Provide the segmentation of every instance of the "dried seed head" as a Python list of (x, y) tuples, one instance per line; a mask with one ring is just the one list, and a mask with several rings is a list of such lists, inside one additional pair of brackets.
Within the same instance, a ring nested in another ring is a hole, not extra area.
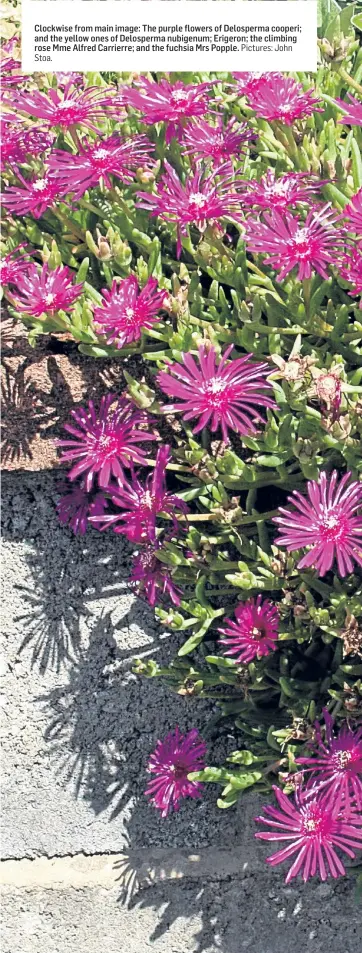
[(362, 654), (362, 628), (353, 614), (347, 613), (345, 627), (341, 634), (343, 641), (343, 651), (345, 656), (352, 654)]

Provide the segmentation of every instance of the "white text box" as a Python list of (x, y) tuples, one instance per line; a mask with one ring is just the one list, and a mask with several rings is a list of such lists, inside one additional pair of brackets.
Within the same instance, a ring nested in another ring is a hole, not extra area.
[(24, 71), (127, 71), (219, 71), (315, 71), (317, 67), (317, 0), (297, 0), (287, 3), (283, 0), (267, 0), (263, 2), (217, 2), (193, 0), (166, 3), (162, 0), (122, 2), (114, 1), (85, 3), (80, 0), (23, 0), (22, 42)]

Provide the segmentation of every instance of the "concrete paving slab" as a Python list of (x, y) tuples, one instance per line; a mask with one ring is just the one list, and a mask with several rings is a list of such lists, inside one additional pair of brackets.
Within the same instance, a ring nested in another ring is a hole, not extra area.
[(141, 653), (166, 658), (178, 642), (155, 624), (153, 612), (126, 590), (130, 551), (122, 538), (93, 531), (81, 540), (59, 525), (55, 511), (58, 478), (53, 474), (6, 474), (3, 481), (3, 624), (4, 646), (3, 671), (3, 747), (4, 751), (3, 808), (7, 820), (2, 843), (3, 857), (26, 857), (121, 850), (125, 844), (200, 847), (213, 843), (243, 843), (245, 836), (244, 806), (226, 815), (216, 808), (215, 788), (207, 787), (203, 800), (184, 802), (180, 814), (161, 822), (158, 813), (148, 805), (143, 793), (147, 781), (146, 762), (158, 738), (177, 723), (185, 730), (195, 724), (202, 728), (212, 712), (209, 705), (171, 694), (160, 681), (136, 678), (130, 670), (132, 657)]
[(212, 880), (165, 880), (134, 895), (127, 906), (117, 884), (73, 886), (68, 882), (62, 887), (2, 888), (3, 929), (1, 953), (91, 953), (97, 953), (106, 947), (108, 953), (143, 953), (148, 950), (157, 953), (286, 953), (355, 953), (361, 949), (362, 933), (356, 911), (351, 883), (308, 885), (303, 888), (278, 884), (270, 871), (263, 869), (240, 879), (235, 875), (229, 880), (217, 879), (217, 873)]

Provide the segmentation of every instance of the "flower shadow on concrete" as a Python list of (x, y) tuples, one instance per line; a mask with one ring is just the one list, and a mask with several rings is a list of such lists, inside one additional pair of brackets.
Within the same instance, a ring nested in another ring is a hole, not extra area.
[[(127, 574), (128, 545), (114, 535), (106, 536), (93, 530), (84, 537), (77, 536), (60, 525), (56, 512), (56, 502), (59, 496), (60, 477), (54, 475), (50, 478), (31, 474), (24, 480), (19, 473), (4, 477), (3, 536), (30, 541), (26, 546), (25, 559), (27, 567), (23, 582), (16, 585), (18, 599), (21, 609), (14, 621), (22, 637), (19, 644), (19, 653), (28, 650), (32, 666), (39, 666), (41, 673), (51, 668), (60, 673), (63, 668), (75, 679), (80, 676), (76, 665), (84, 664), (88, 634), (106, 603), (114, 610), (119, 606), (118, 615), (127, 616), (124, 626), (132, 628), (134, 616), (139, 618), (141, 628), (145, 607), (140, 603), (137, 614), (135, 597), (127, 593), (125, 578)], [(9, 506), (5, 505), (6, 489), (9, 480)], [(48, 492), (43, 491), (43, 480), (50, 484)], [(150, 631), (152, 612), (148, 611)], [(105, 620), (102, 624), (106, 631), (107, 625)], [(86, 683), (87, 671), (83, 678)], [(91, 638), (89, 652), (93, 644)]]
[(84, 392), (97, 401), (101, 391), (111, 389), (117, 393), (125, 385), (119, 363), (108, 366), (104, 359), (97, 362), (83, 361), (75, 343), (61, 338), (52, 339), (47, 335), (40, 335), (34, 348), (30, 345), (23, 326), (20, 322), (14, 322), (5, 314), (1, 325), (2, 343), (2, 462), (3, 470), (28, 469), (35, 471), (54, 467), (57, 463), (57, 456), (54, 440), (64, 435), (63, 426), (75, 404), (81, 400)]
[(19, 463), (20, 459), (31, 461), (33, 457), (32, 443), (37, 434), (43, 432), (54, 419), (54, 409), (48, 395), (39, 390), (34, 383), (26, 378), (25, 373), (27, 365), (26, 361), (14, 371), (7, 366), (4, 359), (3, 366), (3, 377), (1, 387), (2, 415), (2, 457), (3, 465)]
[[(157, 926), (149, 941), (157, 944), (179, 918), (184, 920), (191, 951), (214, 953), (220, 914), (221, 890), (226, 883), (230, 890), (231, 871), (221, 872), (220, 854), (244, 840), (245, 811), (237, 810), (227, 817), (217, 810), (212, 790), (205, 791), (205, 800), (198, 802), (185, 801), (179, 813), (161, 821), (158, 812), (149, 805), (144, 795), (147, 778), (145, 766), (156, 739), (177, 719), (184, 730), (192, 726), (195, 715), (192, 706), (176, 696), (169, 696), (159, 683), (143, 681), (131, 673), (131, 649), (119, 645), (119, 632), (125, 625), (144, 624), (144, 607), (136, 602), (118, 626), (113, 624), (111, 614), (105, 611), (90, 629), (89, 646), (69, 668), (69, 686), (57, 686), (36, 700), (46, 709), (50, 721), (45, 733), (52, 769), (73, 791), (76, 797), (86, 802), (96, 818), (104, 814), (114, 828), (114, 851), (122, 850), (123, 859), (114, 865), (115, 885), (119, 885), (119, 903), (131, 911), (149, 908), (156, 914)], [(166, 654), (156, 635), (152, 646), (152, 655), (160, 651)], [(236, 953), (237, 947), (225, 940), (222, 953)], [(244, 873), (240, 862), (240, 871), (235, 875), (234, 892)], [(151, 651), (149, 642), (139, 644), (138, 653)], [(205, 710), (203, 714), (205, 722), (209, 713)], [(203, 717), (198, 706), (197, 718)], [(219, 846), (208, 848), (210, 842)], [(239, 853), (236, 849), (236, 867)]]
[[(141, 738), (153, 716), (144, 709), (140, 680), (130, 673), (130, 651), (126, 647), (123, 651), (117, 643), (111, 613), (103, 612), (95, 623), (90, 623), (90, 636), (88, 650), (80, 653), (69, 669), (69, 685), (56, 686), (49, 693), (38, 698), (49, 714), (49, 723), (45, 736), (54, 768), (64, 779), (65, 783), (71, 783), (76, 795), (85, 800), (96, 816), (107, 810), (110, 822), (126, 809), (131, 809), (135, 796), (139, 794), (139, 783), (144, 769), (143, 758), (147, 742)], [(138, 626), (140, 621), (139, 607), (134, 605), (122, 620), (122, 630), (126, 626)], [(143, 648), (149, 650), (150, 646), (147, 642)]]
[[(69, 552), (68, 547), (63, 548), (63, 558), (60, 565), (59, 546), (45, 555), (36, 550), (28, 555), (27, 559), (31, 581), (18, 587), (25, 611), (15, 619), (25, 634), (18, 651), (31, 648), (31, 664), (39, 666), (43, 673), (49, 666), (59, 673), (64, 665), (76, 667), (82, 654), (82, 636), (92, 618), (91, 604), (104, 596), (116, 597), (124, 594), (124, 585), (117, 580), (116, 555), (110, 553), (105, 564), (95, 564), (92, 558), (92, 547), (78, 545), (78, 539), (75, 548), (79, 553)], [(90, 587), (81, 568), (82, 563), (84, 568), (91, 563), (94, 571), (94, 586)]]
[(202, 852), (193, 859), (194, 870), (190, 873), (190, 864), (182, 851), (180, 858), (171, 865), (161, 861), (152, 865), (153, 877), (148, 877), (144, 862), (137, 852), (130, 849), (128, 856), (117, 865), (121, 887), (120, 901), (132, 910), (151, 909), (158, 917), (158, 924), (149, 938), (158, 950), (158, 941), (166, 938), (175, 921), (183, 923), (190, 953), (240, 953), (244, 950), (251, 950), (256, 953), (321, 953), (329, 945), (350, 953), (359, 946), (360, 926), (355, 898), (355, 881), (353, 877), (330, 884), (315, 882), (286, 886), (281, 876), (276, 877), (261, 864), (245, 863), (245, 870), (224, 872), (215, 865), (213, 871), (206, 872)]

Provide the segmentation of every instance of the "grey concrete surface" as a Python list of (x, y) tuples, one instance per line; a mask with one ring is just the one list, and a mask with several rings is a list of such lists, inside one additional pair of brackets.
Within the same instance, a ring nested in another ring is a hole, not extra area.
[(4, 727), (3, 804), (8, 820), (3, 839), (3, 857), (17, 857), (120, 850), (130, 838), (133, 845), (207, 846), (211, 828), (221, 843), (227, 837), (230, 844), (244, 836), (243, 812), (226, 815), (215, 807), (215, 789), (208, 788), (201, 802), (185, 802), (180, 814), (161, 822), (158, 814), (142, 795), (147, 782), (146, 763), (157, 739), (177, 723), (183, 728), (203, 724), (210, 711), (209, 706), (171, 694), (161, 682), (136, 678), (130, 670), (133, 656), (147, 654), (165, 659), (178, 643), (155, 624), (153, 612), (126, 590), (130, 550), (120, 537), (92, 532), (81, 540), (59, 525), (55, 511), (57, 476), (26, 474), (3, 477), (3, 634), (4, 638), (3, 681), (7, 686), (4, 698)]
[(309, 885), (302, 890), (271, 882), (268, 872), (260, 871), (242, 880), (191, 882), (165, 882), (144, 890), (125, 907), (118, 886), (56, 889), (3, 890), (3, 911), (2, 953), (98, 953), (106, 947), (108, 953), (143, 953), (150, 950), (165, 953), (292, 953), (359, 953), (361, 936), (351, 889), (342, 881), (335, 889), (329, 885)]
[[(223, 812), (216, 808), (216, 789), (209, 785), (201, 802), (185, 802), (179, 814), (162, 821), (144, 798), (146, 760), (158, 737), (177, 723), (184, 729), (196, 724), (202, 729), (211, 712), (209, 706), (171, 694), (159, 681), (140, 680), (131, 673), (131, 657), (144, 654), (165, 659), (176, 648), (177, 636), (167, 634), (154, 622), (153, 613), (126, 590), (130, 549), (119, 537), (92, 532), (80, 540), (59, 526), (54, 509), (59, 475), (43, 474), (6, 474), (3, 479), (3, 652), (0, 670), (3, 761), (2, 766), (3, 858), (26, 858), (128, 853), (129, 862), (116, 873), (110, 887), (69, 884), (48, 891), (40, 884), (16, 889), (4, 886), (2, 953), (84, 952), (97, 953), (106, 942), (108, 953), (142, 953), (150, 948), (158, 953), (238, 953), (245, 948), (261, 953), (353, 953), (362, 947), (361, 913), (355, 905), (353, 878), (333, 884), (284, 887), (281, 871), (271, 872), (263, 864), (265, 849), (253, 839), (252, 818), (259, 806), (250, 795), (234, 810)], [(217, 847), (248, 857), (245, 873), (215, 862), (209, 880), (200, 865), (200, 875), (161, 880), (151, 887), (135, 891), (140, 852), (158, 848), (171, 854), (188, 850), (192, 853)], [(222, 749), (235, 747), (232, 736), (224, 735)], [(221, 757), (221, 742), (214, 743), (213, 758)]]

